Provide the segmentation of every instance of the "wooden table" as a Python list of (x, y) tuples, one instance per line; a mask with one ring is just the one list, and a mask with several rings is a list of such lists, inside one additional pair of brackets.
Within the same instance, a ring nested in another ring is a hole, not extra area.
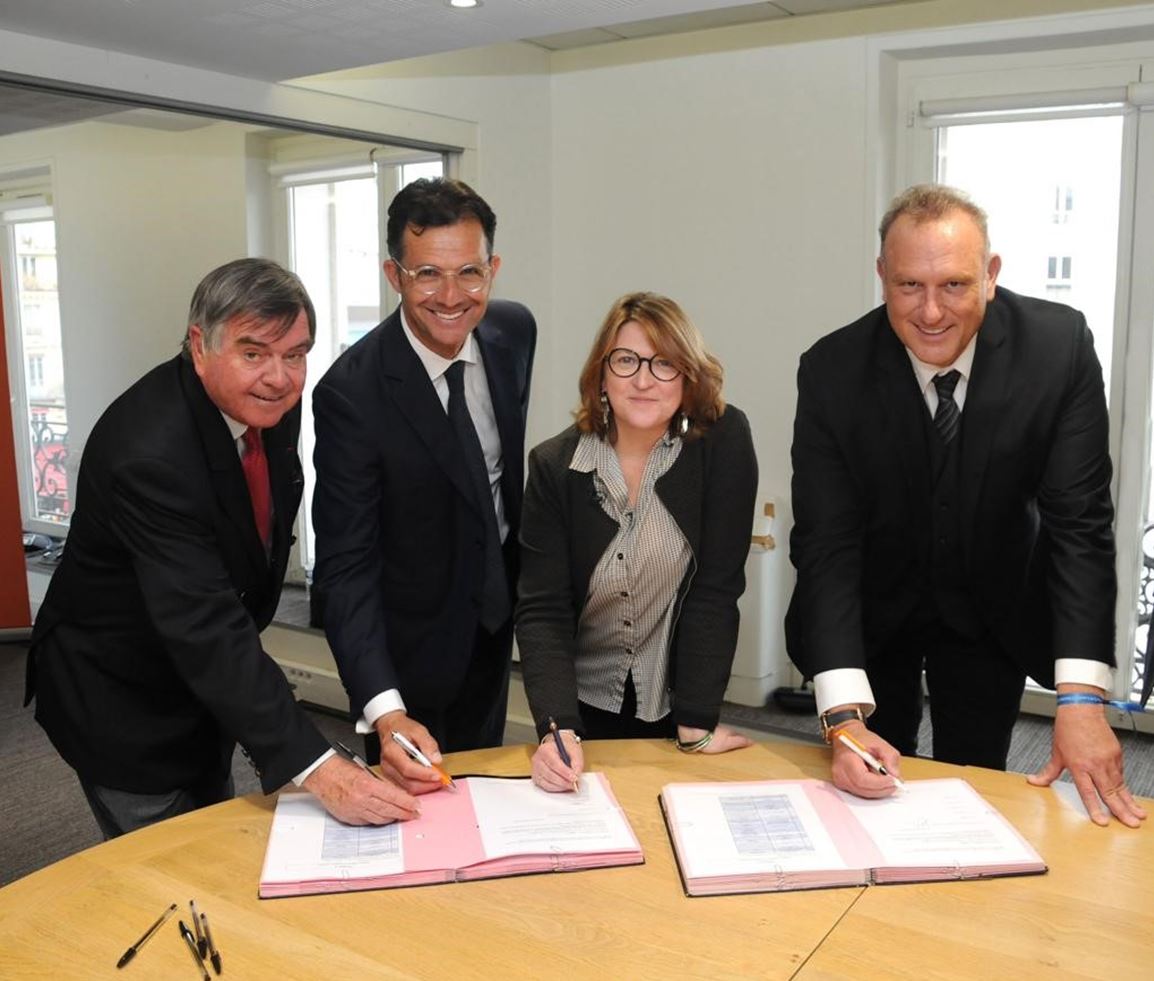
[[(186, 921), (189, 898), (208, 913), (224, 960), (224, 978), (360, 979), (365, 978), (470, 978), (653, 979), (947, 977), (1146, 976), (1154, 965), (1154, 829), (1096, 828), (1047, 791), (1028, 787), (1023, 777), (910, 760), (903, 765), (904, 776), (964, 775), (1022, 831), (1052, 867), (1049, 875), (1011, 879), (689, 899), (684, 896), (655, 798), (669, 781), (827, 777), (826, 753), (818, 748), (774, 742), (718, 757), (686, 756), (667, 743), (585, 743), (587, 766), (606, 773), (645, 851), (645, 866), (324, 896), (258, 900), (257, 887), (274, 801), (255, 795), (204, 809), (87, 850), (0, 889), (0, 979), (116, 977), (195, 979), (196, 973), (172, 918), (126, 969), (114, 970), (118, 958), (170, 902), (179, 902)], [(451, 773), (527, 774), (531, 747), (520, 746), (448, 756)]]

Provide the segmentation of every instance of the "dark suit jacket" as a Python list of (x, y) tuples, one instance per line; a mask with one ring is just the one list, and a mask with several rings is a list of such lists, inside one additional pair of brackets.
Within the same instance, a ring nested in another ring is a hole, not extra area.
[[(673, 466), (655, 484), (656, 493), (686, 538), (694, 556), (677, 595), (679, 610), (670, 644), (672, 713), (677, 724), (710, 729), (716, 726), (735, 651), (739, 621), (737, 601), (745, 589), (744, 567), (749, 552), (758, 470), (748, 422), (742, 411), (730, 405), (717, 423), (700, 438), (686, 442)], [(576, 629), (594, 569), (619, 529), (598, 502), (592, 474), (569, 469), (580, 435), (574, 426), (532, 450), (522, 535), (522, 570), (516, 629), (526, 689), (539, 734), (544, 735), (550, 715), (560, 727), (582, 731), (574, 660)]]
[[(313, 582), (323, 597), (325, 629), (356, 716), (375, 695), (395, 687), (409, 704), (430, 707), (446, 706), (458, 692), (473, 651), (484, 575), (484, 522), (453, 428), (425, 369), (403, 332), (399, 310), (345, 352), (318, 383), (314, 392), (317, 485), (313, 505), (318, 557)], [(524, 436), (537, 325), (526, 307), (506, 301), (492, 301), (474, 334), (480, 348), (502, 445), (504, 506), (513, 542), (519, 528), (523, 483)]]
[(236, 740), (251, 754), (266, 791), (277, 789), (329, 747), (297, 706), (280, 668), (262, 651), (259, 634), (275, 613), (303, 483), (298, 453), (299, 406), (264, 434), (275, 513), (270, 562), (259, 539), (237, 449), (222, 415), (208, 397), (190, 363), (179, 356), (146, 374), (107, 409), (88, 438), (79, 473), (76, 507), (63, 556), (37, 618), (29, 658), (28, 698), (37, 697), (36, 717), (66, 761), (91, 783), (141, 793), (160, 793), (227, 775)]
[[(1052, 687), (1055, 658), (1087, 658), (1113, 664), (1115, 580), (1107, 411), (1100, 368), (1083, 315), (1067, 306), (1019, 296), (999, 287), (978, 332), (973, 369), (962, 414), (959, 500), (962, 560), (976, 610), (1003, 649), (1039, 683)], [(907, 621), (930, 578), (931, 498), (927, 411), (907, 354), (881, 307), (821, 340), (802, 356), (798, 374), (798, 404), (794, 430), (791, 557), (799, 576), (785, 625), (790, 656), (807, 676), (836, 667), (865, 667)]]

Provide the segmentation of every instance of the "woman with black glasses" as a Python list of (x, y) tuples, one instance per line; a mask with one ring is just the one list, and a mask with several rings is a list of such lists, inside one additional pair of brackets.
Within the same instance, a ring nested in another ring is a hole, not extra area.
[(648, 292), (624, 295), (610, 309), (579, 378), (580, 401), (575, 424), (531, 451), (521, 527), (521, 566), (516, 631), (526, 692), (542, 742), (533, 759), (534, 782), (550, 791), (572, 790), (583, 765), (580, 738), (673, 738), (682, 751), (716, 753), (749, 745), (747, 738), (717, 723), (738, 637), (737, 599), (743, 591), (757, 485), (757, 464), (746, 415), (722, 400), (722, 366), (705, 348), (701, 335), (674, 301)]

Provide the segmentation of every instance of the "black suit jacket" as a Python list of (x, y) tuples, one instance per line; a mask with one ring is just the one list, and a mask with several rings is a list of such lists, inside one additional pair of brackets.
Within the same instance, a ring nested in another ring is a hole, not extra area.
[[(655, 482), (655, 491), (685, 537), (694, 555), (675, 600), (678, 608), (669, 650), (673, 717), (678, 724), (709, 729), (716, 727), (737, 644), (739, 617), (737, 602), (744, 590), (758, 471), (748, 420), (741, 410), (729, 404), (721, 418), (699, 438), (686, 442), (673, 466)], [(619, 528), (599, 503), (592, 473), (569, 470), (581, 434), (573, 426), (532, 450), (522, 538), (523, 563), (516, 629), (527, 695), (540, 736), (547, 732), (550, 716), (562, 727), (582, 731), (575, 666), (577, 625), (588, 597), (589, 580)]]
[[(448, 704), (458, 692), (473, 651), (484, 573), (484, 522), (452, 426), (425, 369), (405, 335), (398, 310), (340, 356), (314, 389), (317, 485), (313, 505), (318, 557), (313, 582), (323, 597), (325, 629), (356, 716), (372, 697), (395, 687), (410, 704), (437, 708)], [(520, 304), (494, 300), (474, 333), (480, 348), (501, 441), (503, 462), (502, 494), (512, 542), (519, 531), (523, 487), (525, 425), (537, 328), (530, 312)]]
[[(979, 615), (1005, 651), (1039, 683), (1052, 687), (1055, 658), (1087, 658), (1113, 664), (1115, 580), (1107, 411), (1100, 368), (1083, 315), (1067, 306), (1019, 296), (999, 287), (980, 328), (961, 423), (959, 499), (963, 572)], [(881, 307), (821, 340), (802, 356), (798, 374), (798, 404), (794, 430), (791, 557), (799, 575), (785, 626), (790, 657), (807, 676), (836, 667), (864, 667), (906, 623), (930, 576), (932, 496), (925, 405), (906, 351)]]
[(259, 633), (273, 617), (280, 592), (303, 482), (297, 450), (299, 406), (264, 434), (275, 513), (269, 558), (258, 536), (236, 444), (189, 362), (179, 356), (146, 374), (107, 409), (88, 438), (79, 473), (76, 506), (64, 552), (36, 621), (29, 658), (28, 699), (37, 696), (36, 716), (65, 760), (92, 783), (139, 793), (160, 793), (227, 774), (236, 740), (250, 753), (266, 792), (277, 789), (329, 747), (297, 706), (281, 670), (261, 649)]

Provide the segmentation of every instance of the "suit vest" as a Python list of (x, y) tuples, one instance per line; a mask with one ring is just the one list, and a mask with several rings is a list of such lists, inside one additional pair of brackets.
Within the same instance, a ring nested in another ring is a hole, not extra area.
[(931, 497), (929, 566), (925, 589), (919, 603), (917, 618), (923, 622), (940, 621), (962, 635), (972, 639), (980, 638), (985, 629), (975, 607), (964, 567), (964, 556), (961, 544), (961, 446), (965, 436), (964, 413), (957, 435), (948, 446), (943, 446), (929, 413), (922, 413), (924, 441), (928, 449), (927, 458), (930, 474)]

